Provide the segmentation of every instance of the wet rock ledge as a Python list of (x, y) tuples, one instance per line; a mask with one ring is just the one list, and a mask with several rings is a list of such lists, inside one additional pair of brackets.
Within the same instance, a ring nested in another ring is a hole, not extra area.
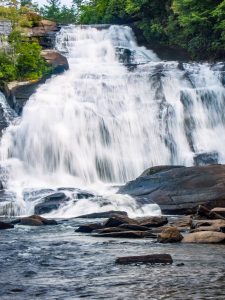
[(217, 207), (225, 207), (225, 165), (214, 164), (216, 165), (213, 165), (186, 167), (182, 166), (158, 166), (147, 169), (144, 173), (134, 180), (121, 187), (118, 193), (130, 195), (136, 199), (139, 204), (146, 204), (157, 203), (164, 214), (176, 215), (196, 213), (198, 206), (204, 204), (209, 209)]

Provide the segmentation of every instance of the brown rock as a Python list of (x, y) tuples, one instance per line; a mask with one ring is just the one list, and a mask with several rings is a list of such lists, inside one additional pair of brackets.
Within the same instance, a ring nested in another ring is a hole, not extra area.
[(32, 216), (20, 218), (15, 220), (10, 223), (14, 224), (30, 226), (35, 226), (52, 225), (57, 225), (58, 223), (54, 220), (52, 220), (46, 219), (40, 216), (36, 215), (32, 215)]
[(138, 218), (137, 220), (139, 225), (147, 227), (159, 227), (164, 225), (168, 223), (168, 221), (167, 217), (163, 216), (151, 216), (153, 217), (148, 217)]
[(179, 231), (176, 227), (168, 227), (164, 229), (163, 229), (161, 233), (158, 236), (158, 241), (161, 243), (171, 243), (180, 242), (183, 238)]
[(182, 241), (184, 243), (203, 243), (207, 244), (212, 243), (225, 243), (225, 233), (212, 231), (203, 231), (199, 232), (191, 233), (185, 236)]
[(117, 264), (133, 264), (140, 263), (159, 264), (172, 264), (173, 262), (171, 255), (167, 254), (154, 254), (150, 255), (140, 256), (135, 256), (121, 257), (117, 258), (116, 261)]
[(46, 20), (41, 20), (38, 25), (39, 26), (31, 27), (33, 28), (28, 28), (24, 29), (26, 33), (27, 36), (32, 37), (40, 37), (45, 35), (46, 33), (51, 32), (55, 32), (59, 30), (59, 29), (56, 23), (52, 21)]

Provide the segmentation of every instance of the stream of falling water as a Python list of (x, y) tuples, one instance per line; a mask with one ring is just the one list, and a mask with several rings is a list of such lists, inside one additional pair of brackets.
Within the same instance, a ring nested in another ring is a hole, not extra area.
[[(168, 164), (193, 165), (196, 159), (206, 156), (216, 162), (225, 163), (225, 94), (223, 65), (219, 64), (213, 66), (207, 64), (168, 62), (162, 61), (151, 51), (137, 45), (132, 31), (128, 26), (112, 26), (99, 29), (89, 26), (70, 26), (63, 28), (57, 37), (56, 48), (68, 56), (70, 70), (61, 75), (52, 77), (33, 94), (24, 108), (22, 116), (9, 126), (2, 137), (0, 149), (1, 166), (8, 171), (4, 181), (6, 189), (14, 192), (19, 213), (32, 213), (35, 202), (27, 201), (24, 196), (29, 189), (72, 187), (86, 189), (98, 194), (106, 194), (109, 201), (108, 208), (126, 210), (131, 207), (139, 213), (150, 213), (152, 208), (137, 208), (134, 200), (128, 197), (118, 200), (120, 196), (112, 196), (116, 190), (112, 186), (124, 183), (136, 177), (150, 166)], [(105, 209), (93, 201), (78, 201), (75, 206), (73, 198), (66, 207), (60, 209), (57, 215), (72, 216)]]

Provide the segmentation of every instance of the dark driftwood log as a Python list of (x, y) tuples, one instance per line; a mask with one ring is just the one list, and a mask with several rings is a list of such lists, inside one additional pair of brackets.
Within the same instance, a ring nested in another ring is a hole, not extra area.
[(129, 264), (140, 263), (159, 264), (172, 264), (173, 262), (171, 255), (167, 254), (151, 254), (153, 255), (138, 256), (120, 257), (116, 259), (116, 263), (119, 264)]

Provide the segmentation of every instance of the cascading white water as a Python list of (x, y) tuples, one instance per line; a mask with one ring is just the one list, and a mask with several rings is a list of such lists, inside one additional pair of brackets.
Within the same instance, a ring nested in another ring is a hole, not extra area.
[(8, 167), (9, 177), (7, 187), (22, 195), (23, 188), (43, 187), (72, 186), (86, 188), (95, 187), (102, 183), (123, 183), (138, 176), (143, 170), (153, 165), (166, 164), (177, 164), (192, 165), (194, 156), (200, 153), (215, 153), (219, 162), (225, 162), (225, 118), (223, 112), (225, 108), (225, 92), (220, 70), (214, 69), (208, 64), (180, 64), (176, 62), (161, 62), (153, 52), (137, 45), (131, 29), (125, 26), (111, 26), (100, 30), (87, 26), (69, 26), (62, 29), (57, 38), (57, 48), (68, 56), (70, 70), (47, 81), (30, 99), (24, 108), (20, 121), (10, 126), (2, 137), (0, 150), (2, 165)]

